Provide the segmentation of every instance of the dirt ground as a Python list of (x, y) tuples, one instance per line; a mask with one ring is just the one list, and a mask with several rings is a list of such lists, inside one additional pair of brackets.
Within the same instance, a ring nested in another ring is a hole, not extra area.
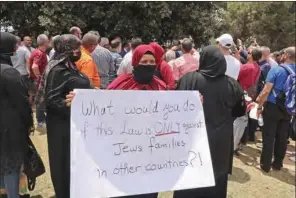
[[(228, 188), (228, 197), (231, 198), (295, 198), (295, 164), (288, 159), (288, 153), (285, 160), (283, 169), (280, 171), (272, 171), (269, 173), (263, 173), (259, 167), (260, 149), (255, 144), (251, 144), (245, 147), (239, 156), (234, 158), (233, 174), (229, 177)], [(46, 134), (40, 134), (37, 132), (32, 138), (46, 165), (46, 174), (38, 178), (35, 190), (31, 195), (34, 198), (55, 198), (53, 188), (51, 181), (48, 161), (47, 142), (47, 138)], [(160, 198), (172, 198), (172, 192), (160, 193)], [(288, 151), (295, 151), (295, 141), (288, 145)]]

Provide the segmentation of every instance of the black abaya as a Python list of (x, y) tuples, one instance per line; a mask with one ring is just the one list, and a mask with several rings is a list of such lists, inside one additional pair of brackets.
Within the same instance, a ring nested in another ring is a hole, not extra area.
[(204, 193), (217, 192), (223, 193), (219, 196), (212, 196), (208, 195), (208, 197), (222, 198), (226, 197), (225, 192), (227, 188), (227, 175), (231, 170), (232, 166), (233, 140), (233, 122), (235, 118), (234, 115), (238, 116), (245, 114), (245, 105), (243, 105), (243, 91), (238, 83), (233, 79), (225, 75), (226, 67), (226, 61), (223, 55), (217, 47), (212, 46), (208, 46), (201, 51), (200, 68), (197, 72), (187, 73), (179, 82), (177, 90), (199, 90), (203, 98), (203, 103), (206, 125), (212, 161), (216, 183), (216, 187), (180, 191), (175, 193), (174, 198), (188, 198), (205, 197)]
[(87, 77), (79, 72), (70, 68), (65, 67), (62, 62), (60, 64), (54, 67), (48, 76), (47, 83), (49, 85), (46, 89), (46, 100), (47, 122), (48, 143), (49, 157), (51, 171), (51, 175), (56, 195), (56, 198), (70, 198), (70, 108), (66, 106), (65, 100), (68, 93), (74, 89), (86, 89), (91, 88), (90, 83)]

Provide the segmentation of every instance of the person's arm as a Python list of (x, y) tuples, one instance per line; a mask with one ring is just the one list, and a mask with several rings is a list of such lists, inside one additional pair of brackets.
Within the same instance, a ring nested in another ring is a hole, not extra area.
[[(61, 97), (61, 93), (68, 91), (68, 83), (71, 82), (70, 76), (71, 74), (67, 71), (68, 70), (63, 68), (63, 69), (58, 68), (56, 69), (51, 71), (48, 76), (47, 79), (47, 86), (45, 92), (45, 94), (46, 106), (51, 108), (58, 112), (66, 117), (70, 117), (70, 109), (67, 105), (66, 98)], [(55, 82), (57, 81), (58, 83)]]
[(262, 108), (273, 88), (274, 82), (275, 84), (276, 76), (276, 69), (277, 69), (276, 67), (271, 69), (267, 76), (265, 85), (263, 89), (260, 93), (256, 100), (256, 103), (258, 103), (257, 114), (258, 117), (262, 112)]
[[(31, 107), (29, 102), (29, 98), (27, 93), (27, 89), (23, 86), (21, 79), (20, 73), (15, 69), (11, 67), (12, 68), (5, 69), (1, 75), (2, 79), (1, 79), (4, 84), (7, 93), (9, 97), (11, 103), (15, 106), (17, 111), (19, 112), (22, 119), (25, 123), (30, 125), (31, 121), (33, 124)], [(32, 126), (27, 126), (30, 127), (34, 127)]]
[(262, 108), (262, 107), (266, 101), (273, 87), (273, 83), (266, 82), (264, 87), (262, 91), (260, 93), (256, 100), (256, 103), (258, 103), (258, 109)]
[(30, 53), (31, 52), (27, 51), (26, 50), (25, 55), (26, 69), (29, 75), (30, 75)]

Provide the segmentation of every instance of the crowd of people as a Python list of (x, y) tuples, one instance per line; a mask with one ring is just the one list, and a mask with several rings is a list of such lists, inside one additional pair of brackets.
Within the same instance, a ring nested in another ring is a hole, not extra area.
[[(228, 176), (232, 169), (233, 154), (239, 155), (242, 145), (246, 145), (248, 141), (256, 141), (255, 131), (260, 127), (262, 132), (263, 144), (260, 164), (263, 171), (268, 172), (272, 169), (279, 170), (283, 167), (283, 163), (291, 130), (295, 132), (295, 63), (295, 47), (288, 47), (278, 52), (271, 53), (268, 47), (258, 45), (255, 38), (249, 47), (244, 46), (241, 40), (234, 41), (232, 35), (224, 34), (216, 39), (217, 44), (204, 47), (200, 52), (194, 49), (192, 39), (184, 38), (179, 41), (175, 41), (166, 49), (156, 42), (144, 44), (140, 38), (133, 38), (129, 41), (124, 42), (118, 37), (111, 40), (100, 36), (98, 31), (90, 31), (83, 35), (79, 27), (71, 27), (69, 34), (57, 35), (49, 39), (47, 35), (41, 33), (37, 38), (37, 46), (35, 50), (32, 46), (32, 40), (29, 36), (25, 36), (22, 41), (14, 35), (6, 32), (0, 32), (0, 62), (1, 66), (0, 81), (0, 189), (5, 187), (8, 198), (19, 198), (19, 182), (27, 152), (30, 134), (34, 131), (33, 113), (32, 108), (36, 109), (37, 129), (47, 129), (48, 148), (51, 176), (55, 192), (57, 198), (70, 198), (70, 110), (71, 102), (75, 96), (74, 89), (142, 90), (199, 90), (202, 100), (216, 185), (213, 187), (174, 191), (174, 198), (193, 198), (202, 197), (223, 198), (227, 197), (227, 188)], [(157, 198), (158, 193), (141, 195), (127, 196), (127, 198)], [(258, 121), (250, 117), (249, 113), (252, 108), (256, 108)], [(264, 124), (257, 124), (262, 116)]]

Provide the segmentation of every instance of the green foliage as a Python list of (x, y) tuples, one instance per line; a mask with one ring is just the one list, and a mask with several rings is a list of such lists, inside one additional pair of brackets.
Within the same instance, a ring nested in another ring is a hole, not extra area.
[(123, 38), (130, 38), (134, 36), (139, 36), (145, 41), (150, 41), (154, 39), (161, 41), (176, 39), (191, 35), (197, 45), (206, 42), (213, 36), (213, 29), (208, 27), (215, 27), (215, 5), (210, 2), (87, 2), (55, 2), (46, 1), (42, 2), (2, 2), (0, 7), (1, 11), (0, 15), (4, 22), (9, 22), (20, 35), (22, 35), (30, 33), (35, 36), (45, 30), (49, 31), (52, 35), (66, 33), (72, 25), (79, 26), (84, 32), (90, 30), (98, 30), (102, 36), (120, 36)]
[(139, 36), (145, 41), (157, 40), (161, 42), (191, 36), (194, 40), (197, 46), (205, 45), (209, 44), (211, 38), (216, 38), (223, 33), (228, 32), (232, 34), (235, 38), (241, 38), (244, 42), (251, 36), (256, 36), (258, 44), (270, 46), (273, 50), (278, 49), (291, 45), (295, 45), (295, 3), (291, 2), (203, 2), (196, 1), (192, 2), (178, 2), (174, 1), (168, 2), (108, 2), (104, 1), (98, 2), (92, 2), (88, 1), (80, 2), (58, 2), (45, 1), (41, 2), (1, 2), (0, 7), (0, 23), (7, 25), (12, 25), (18, 35), (23, 36), (28, 34), (35, 37), (39, 34), (48, 31), (51, 35), (67, 33), (71, 26), (77, 26), (81, 28), (83, 32), (91, 30), (98, 30), (102, 36), (112, 37), (119, 36), (124, 39), (129, 39), (134, 36)]
[(292, 2), (228, 2), (226, 12), (224, 13), (225, 23), (229, 32), (236, 37), (246, 41), (250, 36), (255, 36), (259, 45), (263, 45), (271, 47), (274, 50), (279, 50), (285, 47), (295, 45), (295, 12), (292, 8), (296, 5)]

